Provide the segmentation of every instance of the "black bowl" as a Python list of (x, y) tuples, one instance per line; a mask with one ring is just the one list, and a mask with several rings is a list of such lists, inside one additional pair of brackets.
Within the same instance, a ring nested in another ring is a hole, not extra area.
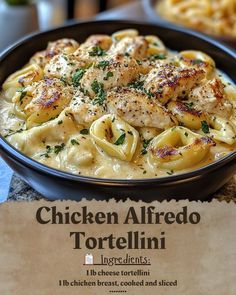
[[(145, 11), (148, 16), (152, 22), (163, 25), (167, 24), (172, 24), (179, 28), (182, 28), (185, 27), (180, 24), (175, 23), (168, 20), (163, 17), (156, 11), (155, 7), (159, 0), (142, 0), (142, 3)], [(227, 36), (223, 36), (211, 35), (211, 37), (216, 39), (227, 44), (234, 48), (236, 48), (236, 38)]]
[[(178, 199), (199, 199), (204, 200), (228, 181), (236, 171), (236, 150), (224, 158), (205, 167), (191, 172), (180, 175), (175, 175), (156, 179), (134, 180), (123, 180), (103, 179), (79, 176), (57, 170), (46, 166), (35, 161), (24, 155), (13, 147), (2, 137), (0, 137), (0, 154), (12, 169), (16, 172), (31, 186), (42, 195), (49, 199), (74, 199), (79, 200), (84, 197), (88, 199), (108, 199), (112, 197), (119, 199), (123, 199), (130, 197), (131, 199), (147, 201), (169, 199), (173, 198)], [(215, 59), (217, 66), (228, 74), (232, 80), (236, 81), (236, 53), (230, 49), (211, 39), (198, 33), (194, 33), (184, 29), (177, 29), (172, 26), (162, 26), (125, 21), (98, 21), (92, 22), (72, 24), (49, 31), (28, 36), (14, 45), (3, 53), (0, 58), (0, 86), (8, 75), (22, 67), (35, 52), (44, 49), (49, 41), (65, 37), (73, 38), (82, 43), (89, 35), (97, 33), (105, 33), (110, 34), (118, 30), (128, 28), (134, 28), (139, 30), (141, 34), (157, 34), (169, 48), (176, 50), (191, 49), (201, 50), (209, 54)]]

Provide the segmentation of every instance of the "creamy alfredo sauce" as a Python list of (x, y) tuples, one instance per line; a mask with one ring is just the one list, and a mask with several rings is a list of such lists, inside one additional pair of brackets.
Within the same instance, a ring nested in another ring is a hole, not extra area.
[[(117, 178), (128, 179), (161, 177), (191, 171), (221, 158), (236, 149), (235, 139), (236, 129), (236, 94), (235, 87), (225, 74), (215, 70), (211, 58), (199, 52), (190, 51), (181, 55), (168, 51), (158, 37), (152, 36), (140, 37), (134, 29), (115, 33), (112, 37), (104, 35), (92, 36), (83, 45), (78, 45), (76, 41), (65, 39), (50, 43), (46, 50), (35, 54), (23, 71), (15, 73), (7, 79), (0, 95), (0, 126), (2, 135), (15, 147), (31, 158), (48, 166), (76, 174), (106, 178)], [(213, 85), (218, 88), (210, 94), (206, 85), (215, 79), (219, 82)], [(189, 128), (193, 125), (184, 116), (193, 115), (190, 119), (198, 124), (201, 128)], [(171, 108), (170, 102), (180, 102), (181, 106)], [(207, 95), (204, 107), (199, 97), (199, 91), (201, 97)], [(225, 124), (221, 126), (213, 123), (222, 119)], [(136, 72), (132, 77), (125, 69)], [(52, 96), (56, 97), (57, 105), (53, 104)], [(200, 144), (200, 149), (206, 149), (202, 155), (198, 150)], [(46, 90), (55, 88), (55, 92), (51, 93)], [(139, 110), (135, 118), (135, 108)], [(31, 65), (37, 65), (32, 70)], [(67, 92), (64, 99), (65, 87)], [(134, 105), (129, 106), (130, 100)], [(117, 135), (114, 128), (118, 128)], [(201, 123), (197, 123), (200, 117)], [(63, 94), (58, 96), (58, 92)], [(117, 99), (117, 103), (112, 103)], [(199, 74), (200, 78), (195, 77)]]

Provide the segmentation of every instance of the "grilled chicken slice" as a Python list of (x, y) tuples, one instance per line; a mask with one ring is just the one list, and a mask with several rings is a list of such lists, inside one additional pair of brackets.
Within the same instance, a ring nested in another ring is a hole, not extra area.
[(118, 42), (113, 44), (110, 49), (109, 52), (111, 54), (121, 54), (125, 55), (130, 56), (136, 59), (141, 59), (145, 57), (147, 51), (148, 45), (148, 43), (146, 39), (142, 36), (137, 36), (135, 37), (126, 37), (122, 39)]
[(72, 39), (68, 39), (64, 38), (53, 42), (49, 42), (47, 47), (45, 51), (38, 52), (33, 55), (30, 60), (30, 64), (34, 64), (34, 63), (38, 64), (41, 68), (44, 68), (47, 62), (48, 62), (55, 56), (59, 54), (70, 54), (74, 52), (79, 46), (79, 45), (76, 41)]
[(86, 64), (84, 62), (75, 60), (72, 55), (68, 55), (60, 54), (55, 56), (46, 64), (46, 65), (44, 69), (44, 74), (48, 77), (54, 77), (60, 79), (65, 82), (64, 83), (64, 84), (71, 83), (73, 76), (78, 69), (80, 69), (84, 68)]
[(24, 111), (27, 117), (27, 127), (29, 128), (47, 121), (57, 116), (68, 105), (73, 95), (73, 89), (70, 87), (64, 85), (60, 80), (51, 78), (44, 78), (46, 79), (34, 83), (31, 88), (26, 92), (30, 91), (29, 92), (33, 98), (29, 103), (25, 106)]
[(155, 127), (161, 129), (165, 129), (170, 127), (174, 125), (173, 119), (170, 114), (155, 98), (151, 99), (145, 93), (139, 90), (126, 87), (124, 88), (117, 88), (114, 90), (107, 93), (107, 112), (113, 114), (117, 115), (131, 125), (137, 127)]
[(139, 66), (135, 59), (121, 55), (116, 55), (109, 59), (105, 58), (102, 61), (98, 62), (93, 66), (87, 70), (80, 81), (81, 86), (84, 90), (88, 91), (89, 95), (93, 97), (97, 94), (97, 90), (95, 89), (94, 84), (98, 83), (103, 90), (107, 90), (111, 88), (121, 86), (125, 86), (132, 81), (138, 77), (139, 73)]
[(204, 77), (204, 72), (202, 69), (190, 68), (183, 68), (170, 64), (160, 64), (160, 66), (150, 71), (145, 80), (144, 86), (145, 90), (157, 98), (161, 103), (166, 104), (170, 100), (175, 100), (179, 97), (185, 97), (191, 90), (195, 86), (199, 84)]
[(97, 61), (101, 60), (107, 55), (107, 51), (112, 43), (111, 38), (110, 36), (106, 35), (91, 35), (73, 54), (74, 58), (80, 62), (84, 62), (88, 67)]
[(216, 78), (212, 80), (208, 81), (205, 85), (201, 85), (191, 90), (189, 97), (190, 101), (192, 101), (197, 109), (206, 111), (207, 113), (218, 115), (224, 118), (229, 118), (232, 112), (233, 107), (231, 103), (226, 99), (224, 90), (224, 86), (220, 79)]
[(73, 116), (77, 123), (83, 125), (90, 126), (92, 122), (96, 120), (105, 114), (106, 114), (106, 106), (95, 103), (94, 102), (91, 98), (79, 90), (78, 90), (73, 98), (70, 103), (68, 110)]

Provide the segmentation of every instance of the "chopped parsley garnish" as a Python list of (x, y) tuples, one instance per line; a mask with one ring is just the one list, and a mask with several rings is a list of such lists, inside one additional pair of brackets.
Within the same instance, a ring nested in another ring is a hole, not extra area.
[(53, 153), (58, 154), (64, 149), (65, 145), (64, 143), (63, 143), (59, 145), (54, 145), (56, 146), (52, 147), (48, 145), (46, 147), (46, 152), (40, 155), (41, 157), (43, 156), (47, 158), (51, 157), (50, 156), (50, 153), (55, 152)]
[(71, 139), (71, 144), (74, 145), (79, 145), (78, 141), (74, 139)]
[(17, 133), (20, 133), (24, 131), (21, 127), (20, 129), (19, 129), (15, 131), (11, 129), (7, 129), (8, 132), (9, 133), (4, 136), (6, 139), (7, 137)]
[(198, 65), (204, 63), (202, 60), (198, 59), (195, 59), (190, 62), (194, 65)]
[(61, 76), (63, 77), (60, 77), (60, 81), (65, 85), (67, 85), (67, 78), (65, 76)]
[(142, 86), (144, 85), (144, 81), (139, 80), (135, 80), (137, 81), (134, 81), (128, 84), (128, 87), (140, 90), (145, 93), (148, 97), (149, 98), (155, 97), (155, 94), (150, 91), (151, 90), (147, 90)]
[(126, 133), (122, 133), (120, 137), (113, 143), (116, 145), (122, 145), (124, 142), (126, 135)]
[(150, 57), (153, 59), (160, 59), (161, 60), (166, 59), (166, 55), (162, 54), (155, 54)]
[(173, 175), (174, 171), (172, 170), (165, 172), (169, 175)]
[(61, 145), (58, 145), (54, 146), (54, 153), (57, 154), (58, 154), (64, 149), (65, 145), (63, 142)]
[(91, 87), (93, 91), (96, 95), (96, 97), (93, 101), (93, 105), (94, 104), (102, 105), (106, 98), (106, 94), (104, 90), (104, 85), (101, 83), (100, 83), (96, 80), (95, 79), (91, 85)]
[(187, 138), (189, 134), (186, 132), (184, 134)]
[(68, 59), (68, 57), (64, 55), (61, 56), (67, 61)]
[(108, 73), (107, 71), (106, 77), (105, 75), (104, 80), (107, 80), (111, 77), (113, 77), (113, 74), (110, 70)]
[(132, 82), (128, 84), (129, 87), (137, 89), (143, 90), (144, 81), (137, 80), (137, 81)]
[(89, 130), (87, 129), (82, 129), (81, 131), (80, 129), (80, 134), (86, 135), (89, 134)]
[(52, 151), (52, 147), (48, 145), (46, 147), (46, 152), (45, 153), (40, 155), (42, 157), (43, 156), (47, 158), (51, 157), (49, 155)]
[(143, 147), (146, 148), (147, 148), (149, 144), (152, 140), (154, 138), (151, 138), (147, 140), (145, 138), (143, 141)]
[(21, 105), (23, 102), (24, 97), (27, 95), (27, 91), (21, 91), (20, 98), (19, 97), (20, 103)]
[(194, 103), (192, 102), (188, 102), (190, 103), (184, 103), (187, 108), (192, 109), (194, 105)]
[(89, 56), (105, 56), (106, 54), (106, 52), (99, 46), (94, 46), (90, 52), (89, 51)]
[(147, 93), (148, 98), (150, 98), (155, 97), (154, 93), (153, 93), (149, 90), (147, 90), (143, 88), (142, 87), (142, 92), (143, 90), (146, 95)]
[(20, 104), (24, 103), (23, 102), (24, 97), (27, 95), (27, 91), (25, 91), (25, 87), (23, 87), (18, 89), (17, 88), (17, 92), (21, 93), (20, 94), (19, 101), (20, 99)]
[(204, 133), (206, 133), (206, 134), (210, 132), (209, 130), (209, 126), (207, 122), (205, 121), (201, 121), (201, 128)]
[(142, 149), (141, 152), (142, 156), (143, 155), (147, 154), (147, 150), (146, 149)]
[(137, 65), (142, 65), (142, 61), (138, 60), (135, 61), (139, 64)]
[(103, 60), (104, 61), (100, 61), (96, 66), (98, 68), (100, 68), (104, 70), (108, 65), (109, 67), (109, 61)]
[(25, 87), (20, 87), (19, 89), (18, 87), (16, 91), (18, 92), (21, 92), (25, 90)]
[(63, 122), (64, 121), (60, 120), (58, 121), (58, 125), (62, 124)]
[(91, 87), (93, 91), (95, 94), (99, 94), (99, 92), (101, 92), (102, 87), (103, 89), (103, 84), (100, 83), (96, 80), (94, 80), (91, 85)]
[(158, 94), (162, 94), (163, 92), (163, 87), (162, 89), (161, 87), (157, 89), (156, 93)]
[(148, 146), (152, 140), (154, 138), (151, 138), (147, 140), (145, 138), (143, 141), (143, 149), (141, 151), (142, 156), (143, 155), (147, 153), (147, 150), (146, 150)]
[(128, 134), (133, 136), (133, 132), (131, 131), (126, 132), (128, 133)]
[(72, 83), (74, 87), (78, 87), (80, 84), (79, 82), (83, 76), (85, 72), (85, 70), (81, 69), (80, 69), (76, 71), (72, 77)]

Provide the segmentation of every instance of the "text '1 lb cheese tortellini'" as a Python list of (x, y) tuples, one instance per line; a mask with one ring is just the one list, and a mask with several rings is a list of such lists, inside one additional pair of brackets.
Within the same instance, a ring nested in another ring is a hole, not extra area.
[(166, 169), (169, 169), (174, 171), (189, 168), (203, 160), (209, 151), (210, 147), (214, 145), (214, 141), (208, 137), (203, 137), (199, 135), (184, 127), (174, 127), (165, 131), (153, 139), (148, 149), (149, 159), (149, 164)]
[(230, 145), (234, 144), (236, 141), (236, 127), (233, 122), (231, 122), (223, 118), (221, 118), (217, 116), (212, 116), (210, 120), (210, 126), (213, 128), (209, 128), (209, 133), (208, 135), (213, 137), (213, 139), (226, 143)]
[(5, 95), (8, 100), (9, 100), (14, 96), (16, 92), (19, 88), (27, 86), (33, 83), (34, 82), (41, 80), (43, 76), (43, 72), (41, 68), (36, 64), (32, 64), (16, 72), (9, 76), (2, 86), (3, 90), (5, 91)]
[(90, 133), (93, 138), (98, 146), (102, 148), (108, 155), (118, 158), (125, 161), (131, 161), (136, 149), (139, 137), (138, 132), (134, 128), (124, 121), (117, 116), (109, 114), (110, 115), (105, 115), (94, 122), (93, 123), (90, 128)]
[(180, 54), (181, 61), (180, 61), (183, 65), (199, 67), (203, 69), (206, 73), (206, 77), (208, 78), (212, 77), (211, 76), (214, 72), (216, 67), (215, 62), (210, 56), (200, 51), (191, 50), (187, 50), (185, 51), (181, 51)]

